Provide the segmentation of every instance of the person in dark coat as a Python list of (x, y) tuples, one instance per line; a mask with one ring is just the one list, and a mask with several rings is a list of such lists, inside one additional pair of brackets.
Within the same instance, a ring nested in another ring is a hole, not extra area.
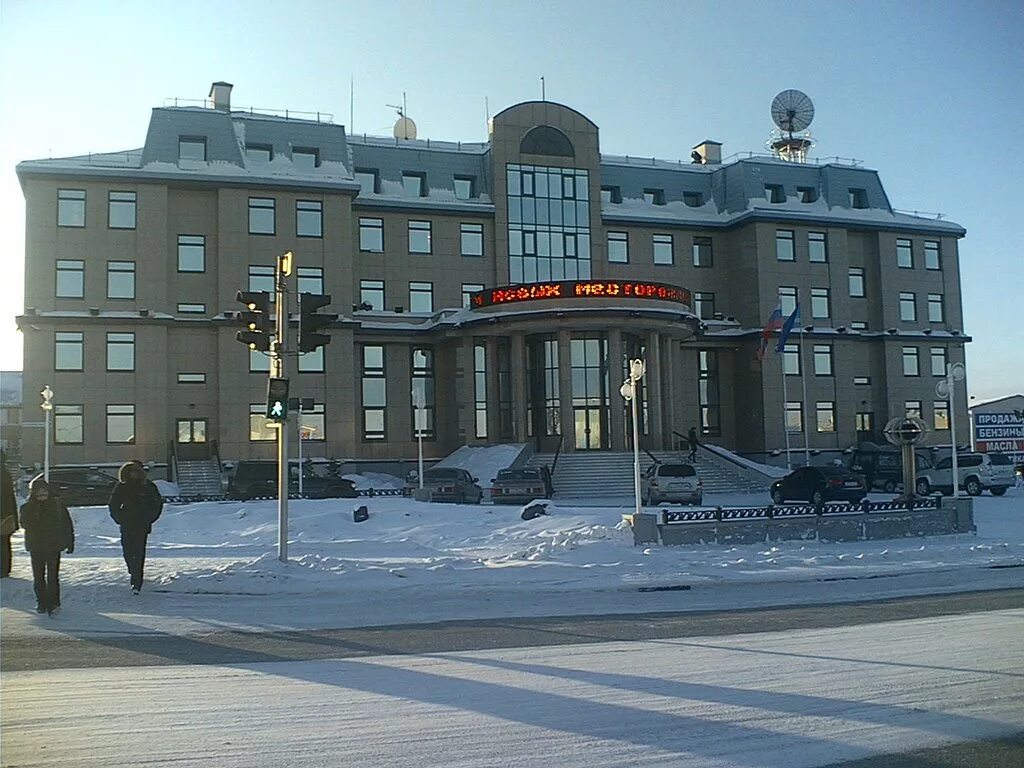
[(689, 450), (688, 459), (690, 461), (696, 460), (697, 448), (699, 445), (697, 434), (695, 426), (691, 426), (688, 435)]
[(163, 500), (155, 484), (146, 477), (145, 470), (139, 461), (123, 464), (119, 471), (119, 482), (115, 487), (109, 502), (110, 516), (120, 527), (123, 556), (130, 576), (132, 593), (137, 595), (142, 588), (147, 539), (152, 527), (162, 512)]
[(0, 578), (11, 576), (13, 560), (13, 554), (10, 536), (20, 528), (14, 484), (6, 464), (7, 459), (5, 451), (0, 451), (0, 484), (2, 484), (2, 496), (0, 496), (0, 547)]
[(59, 612), (61, 603), (60, 599), (59, 570), (62, 550), (70, 553), (74, 552), (74, 530), (72, 520), (67, 508), (60, 498), (52, 494), (49, 484), (40, 476), (31, 482), (29, 498), (21, 509), (21, 523), (25, 530), (24, 540), (26, 549), (30, 554), (33, 573), (34, 589), (37, 601), (36, 611), (54, 616)]

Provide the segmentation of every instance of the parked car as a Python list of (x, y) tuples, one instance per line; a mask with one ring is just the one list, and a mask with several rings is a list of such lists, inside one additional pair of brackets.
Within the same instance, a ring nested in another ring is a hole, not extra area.
[(531, 468), (511, 469), (500, 470), (496, 478), (492, 479), (492, 499), (495, 504), (525, 503), (540, 498), (551, 498), (550, 476), (546, 466), (538, 469)]
[[(1003, 453), (958, 453), (958, 485), (966, 491), (968, 495), (977, 496), (988, 489), (993, 495), (1002, 496), (1016, 481), (1013, 462)], [(927, 495), (935, 491), (952, 495), (952, 456), (939, 461), (934, 468), (923, 471), (917, 477), (915, 490), (920, 495)]]
[[(901, 452), (894, 448), (880, 448), (868, 449), (858, 448), (854, 453), (849, 466), (849, 470), (864, 477), (868, 489), (879, 488), (888, 493), (894, 493), (903, 482), (902, 459)], [(915, 452), (917, 474), (932, 467), (932, 462), (923, 452)]]
[[(60, 497), (67, 506), (80, 506), (107, 505), (117, 481), (116, 476), (94, 469), (68, 468), (52, 468), (49, 473), (49, 483), (53, 493)], [(43, 477), (42, 472), (36, 477)]]
[[(278, 464), (272, 461), (239, 461), (228, 485), (228, 497), (238, 499), (247, 499), (263, 497), (276, 497), (278, 493)], [(330, 498), (354, 498), (358, 495), (352, 482), (343, 478), (318, 475), (306, 469), (303, 475), (302, 491), (304, 496), (315, 499)], [(299, 487), (297, 466), (289, 466), (289, 492), (297, 494)]]
[[(483, 492), (478, 484), (478, 478), (472, 477), (466, 469), (456, 468), (430, 468), (423, 473), (424, 489), (431, 490), (431, 501), (480, 504)], [(410, 479), (406, 489), (406, 494), (411, 495), (419, 486), (418, 479)]]
[(641, 475), (641, 496), (644, 504), (658, 505), (664, 501), (698, 505), (703, 503), (703, 485), (693, 465), (682, 463), (654, 463)]
[(772, 483), (770, 491), (773, 503), (782, 504), (788, 501), (805, 501), (817, 505), (832, 501), (845, 501), (859, 504), (867, 494), (865, 479), (860, 475), (841, 467), (808, 467), (798, 468), (786, 476)]

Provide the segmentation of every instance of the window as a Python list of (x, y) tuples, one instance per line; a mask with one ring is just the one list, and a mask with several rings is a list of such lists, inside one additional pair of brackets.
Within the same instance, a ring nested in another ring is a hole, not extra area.
[(862, 321), (852, 321), (850, 324), (850, 328), (853, 330), (868, 330), (868, 326), (866, 322)]
[(849, 197), (850, 207), (856, 209), (865, 209), (869, 207), (867, 193), (865, 189), (851, 188), (849, 190)]
[(179, 160), (202, 161), (206, 161), (206, 137), (179, 137), (178, 146), (178, 154)]
[(653, 263), (657, 265), (670, 265), (674, 263), (673, 242), (673, 235), (655, 234), (652, 239), (653, 255)]
[(608, 261), (611, 263), (628, 263), (629, 259), (628, 238), (628, 232), (613, 232), (609, 231), (607, 240), (608, 254)]
[(406, 196), (416, 197), (425, 196), (426, 192), (425, 178), (423, 174), (415, 173), (403, 172), (402, 179), (403, 191)]
[(484, 284), (472, 284), (462, 283), (462, 306), (468, 309), (471, 305), (471, 300), (472, 294), (484, 290)]
[(620, 204), (622, 200), (620, 187), (616, 186), (601, 186), (601, 200), (602, 204)]
[(135, 406), (130, 404), (116, 405), (111, 404), (106, 406), (106, 443), (131, 444), (135, 443)]
[(320, 165), (320, 161), (319, 150), (314, 148), (293, 148), (292, 153), (292, 162), (295, 167), (302, 170), (313, 170)]
[(871, 378), (867, 376), (854, 376), (853, 379), (853, 384), (856, 386), (865, 386), (871, 384)]
[(83, 425), (83, 405), (62, 405), (54, 404), (53, 414), (54, 442), (58, 444), (79, 444), (83, 443), (84, 430)]
[(177, 239), (177, 248), (178, 272), (205, 272), (205, 236), (199, 235), (179, 235)]
[(304, 353), (298, 356), (298, 371), (301, 373), (323, 373), (325, 370), (325, 360), (324, 353), (325, 347), (322, 346), (313, 351)]
[(453, 179), (453, 186), (456, 199), (463, 200), (470, 200), (474, 195), (475, 177), (455, 176)]
[(859, 267), (849, 267), (849, 293), (850, 297), (858, 298), (865, 297), (864, 275), (865, 273), (864, 269)]
[(276, 233), (275, 214), (275, 200), (271, 198), (262, 198), (250, 197), (248, 205), (249, 219), (249, 234), (273, 235)]
[(177, 443), (205, 443), (207, 434), (207, 419), (178, 419), (176, 422)]
[(776, 246), (777, 260), (782, 261), (795, 261), (794, 240), (794, 232), (789, 230), (777, 230), (776, 235)]
[(177, 312), (187, 314), (206, 314), (206, 305), (201, 303), (177, 303)]
[(431, 282), (409, 282), (409, 302), (410, 312), (419, 313), (429, 313), (433, 311), (432, 293), (433, 287)]
[(108, 199), (108, 227), (114, 229), (136, 229), (136, 192), (122, 192), (110, 191)]
[(575, 177), (571, 172), (563, 176), (561, 182), (562, 193), (561, 195), (563, 199), (576, 199)]
[(665, 205), (665, 197), (663, 189), (645, 189), (643, 193), (643, 198), (646, 203), (661, 206)]
[(808, 232), (809, 261), (813, 263), (826, 263), (828, 260), (827, 255), (826, 238), (826, 234), (822, 232)]
[(363, 433), (364, 440), (384, 440), (386, 432), (385, 424), (387, 400), (384, 355), (384, 346), (366, 346), (362, 347), (362, 387)]
[(913, 268), (913, 262), (912, 241), (908, 239), (897, 239), (896, 244), (897, 266), (900, 268)]
[(937, 431), (949, 429), (949, 403), (946, 401), (933, 401), (933, 429)]
[(478, 257), (483, 255), (483, 224), (463, 223), (460, 225), (461, 251), (461, 256)]
[(902, 347), (903, 372), (905, 376), (919, 376), (919, 351), (917, 347)]
[(698, 387), (701, 427), (701, 435), (716, 437), (721, 435), (719, 379), (717, 350), (699, 350), (698, 358), (699, 364), (699, 372)]
[(85, 227), (85, 214), (86, 194), (85, 190), (58, 189), (58, 198), (57, 225), (61, 227)]
[(771, 203), (782, 203), (786, 202), (786, 196), (783, 186), (778, 184), (765, 184), (765, 195), (767, 200)]
[(56, 267), (55, 296), (61, 298), (84, 298), (84, 262), (80, 260), (57, 260)]
[(425, 221), (410, 220), (408, 223), (408, 252), (411, 254), (430, 254), (432, 251), (432, 237), (431, 222)]
[(922, 403), (918, 400), (907, 400), (905, 403), (905, 416), (910, 417), (921, 418), (922, 410)]
[(265, 441), (274, 441), (277, 437), (277, 431), (272, 422), (268, 422), (266, 416), (266, 403), (258, 403), (256, 404), (250, 404), (249, 413), (249, 422), (250, 432), (249, 439), (252, 442)]
[(689, 207), (699, 207), (703, 205), (703, 196), (701, 192), (688, 191), (684, 191), (682, 198), (685, 205)]
[(296, 205), (296, 235), (300, 237), (312, 237), (317, 238), (322, 237), (322, 203), (318, 201), (297, 200)]
[[(435, 410), (434, 361), (433, 349), (429, 348), (412, 348), (411, 357), (412, 384), (410, 401), (413, 430), (412, 437), (416, 438), (419, 434), (425, 439), (433, 439), (435, 435), (435, 425), (434, 414)], [(423, 407), (419, 410), (415, 407), (418, 395)]]
[(377, 169), (361, 169), (357, 168), (354, 173), (354, 179), (360, 184), (362, 193), (379, 193), (379, 174)]
[(855, 416), (855, 429), (859, 432), (870, 432), (874, 430), (874, 416), (873, 412), (858, 412)]
[(107, 339), (106, 354), (106, 365), (107, 371), (135, 371), (134, 350), (135, 334), (131, 332), (109, 332), (105, 335)]
[(83, 332), (55, 332), (55, 362), (54, 369), (60, 371), (82, 371), (84, 358), (83, 345)]
[(781, 286), (778, 290), (778, 296), (782, 314), (785, 319), (791, 316), (795, 310), (797, 305), (797, 288), (789, 286)]
[(785, 344), (782, 355), (782, 362), (783, 370), (785, 375), (800, 375), (801, 371), (801, 363), (800, 348), (798, 344)]
[(206, 373), (200, 373), (182, 372), (177, 374), (177, 383), (182, 384), (206, 384)]
[(823, 288), (811, 288), (811, 297), (812, 319), (828, 319), (830, 316), (830, 306), (829, 289)]
[(798, 186), (796, 189), (798, 199), (802, 203), (812, 203), (816, 201), (818, 197), (817, 189), (813, 187)]
[(298, 293), (306, 293), (318, 295), (324, 293), (324, 272), (323, 268), (315, 267), (299, 267), (297, 270), (297, 289)]
[(694, 237), (692, 247), (692, 262), (694, 267), (713, 267), (713, 262), (712, 239), (709, 237)]
[(109, 261), (107, 265), (107, 298), (114, 299), (135, 299), (135, 263), (128, 261)]
[(273, 157), (273, 150), (270, 145), (254, 144), (246, 144), (246, 156), (248, 160), (264, 162), (270, 162)]
[(383, 220), (379, 218), (359, 218), (359, 247), (361, 251), (383, 253), (384, 238)]
[(376, 280), (360, 280), (360, 303), (367, 305), (373, 310), (382, 312), (385, 308), (384, 289), (384, 282)]
[(835, 422), (835, 403), (831, 401), (816, 401), (816, 428), (818, 433), (827, 433), (836, 431)]
[(715, 313), (715, 294), (708, 292), (696, 292), (693, 294), (694, 306), (694, 312), (698, 318), (705, 319), (712, 319)]
[(939, 294), (927, 294), (927, 301), (928, 321), (932, 323), (940, 323), (944, 321), (943, 295)]
[(947, 353), (945, 348), (937, 347), (930, 348), (931, 372), (933, 376), (945, 376), (947, 364)]
[(924, 241), (925, 268), (929, 270), (941, 270), (940, 251), (940, 245), (938, 241)]
[(474, 396), (475, 434), (476, 438), (487, 438), (488, 434), (487, 415), (487, 364), (486, 345), (478, 342), (474, 346)]
[(297, 416), (300, 423), (300, 433), (302, 441), (326, 441), (326, 422), (325, 405), (321, 403), (315, 403), (309, 408), (302, 408)]
[(831, 345), (813, 345), (814, 374), (818, 376), (833, 376), (833, 351)]
[(275, 294), (275, 267), (271, 266), (250, 265), (248, 272), (248, 290), (252, 292), (266, 292), (274, 296)]
[(789, 433), (801, 433), (803, 430), (803, 423), (802, 402), (798, 401), (789, 401), (785, 403), (785, 419), (786, 431)]
[(899, 312), (901, 321), (912, 322), (916, 320), (916, 297), (914, 293), (901, 292), (899, 295)]

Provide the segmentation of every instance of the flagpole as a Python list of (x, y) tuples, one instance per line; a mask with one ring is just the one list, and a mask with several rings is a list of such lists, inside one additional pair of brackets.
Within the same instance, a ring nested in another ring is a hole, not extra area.
[(780, 356), (780, 369), (782, 376), (783, 406), (783, 429), (785, 440), (787, 470), (792, 470), (790, 447), (790, 440), (787, 421), (788, 415), (786, 406), (788, 401), (785, 366), (785, 351), (783, 350)]
[(810, 465), (808, 421), (807, 414), (808, 409), (804, 359), (803, 353), (804, 349), (804, 329), (801, 321), (800, 334), (800, 344), (799, 348), (800, 372), (803, 402), (802, 407), (802, 417), (805, 447), (805, 467)]

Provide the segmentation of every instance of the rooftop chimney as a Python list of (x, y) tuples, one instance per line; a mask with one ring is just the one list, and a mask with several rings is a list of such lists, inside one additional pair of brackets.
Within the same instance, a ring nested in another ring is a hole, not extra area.
[(233, 85), (229, 83), (221, 81), (212, 83), (209, 95), (213, 102), (213, 108), (219, 110), (226, 111), (230, 111), (230, 96)]
[(711, 140), (705, 140), (694, 147), (694, 152), (698, 154), (703, 160), (703, 164), (714, 165), (721, 164), (721, 143)]

